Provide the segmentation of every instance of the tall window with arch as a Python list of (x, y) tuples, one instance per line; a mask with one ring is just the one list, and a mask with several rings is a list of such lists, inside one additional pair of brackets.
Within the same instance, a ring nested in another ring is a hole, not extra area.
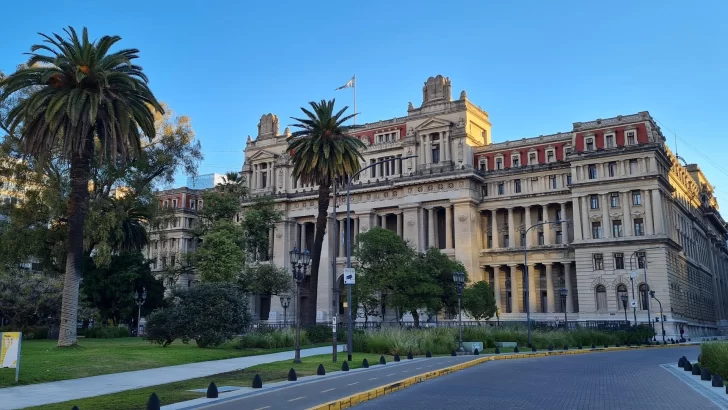
[(617, 305), (619, 308), (623, 308), (622, 303), (622, 296), (624, 295), (629, 296), (628, 293), (627, 286), (624, 284), (619, 284), (616, 289)]
[(595, 289), (596, 297), (596, 311), (607, 311), (607, 300), (606, 287), (603, 285), (597, 285)]
[(643, 283), (639, 285), (639, 305), (641, 310), (648, 310), (648, 301), (649, 303), (648, 289), (647, 285)]

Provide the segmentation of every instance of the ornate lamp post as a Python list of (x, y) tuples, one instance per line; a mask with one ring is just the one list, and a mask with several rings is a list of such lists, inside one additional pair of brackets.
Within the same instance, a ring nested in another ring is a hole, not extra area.
[(287, 326), (287, 309), (290, 305), (291, 301), (291, 297), (287, 295), (283, 295), (281, 296), (280, 297), (280, 301), (281, 305), (284, 310), (284, 328), (288, 327)]
[(625, 318), (625, 324), (628, 324), (627, 313), (627, 306), (628, 298), (627, 294), (625, 294), (623, 293), (620, 297), (623, 306)]
[(294, 363), (301, 363), (300, 354), (300, 341), (301, 319), (301, 307), (300, 287), (307, 273), (307, 268), (310, 262), (310, 253), (308, 249), (301, 253), (295, 246), (290, 252), (292, 270), (292, 274), (296, 284), (296, 342)]
[(465, 281), (465, 272), (453, 272), (453, 280), (456, 285), (458, 297), (458, 309), (459, 343), (459, 351), (464, 352), (463, 342), (462, 337), (462, 307), (461, 309), (462, 294)]
[(653, 290), (649, 291), (650, 296), (658, 302), (660, 310), (661, 326), (663, 343), (665, 343), (665, 337), (664, 322), (665, 318), (660, 300), (655, 297), (655, 292), (656, 291)]
[(560, 293), (562, 304), (562, 308), (564, 312), (565, 322), (565, 331), (568, 331), (568, 320), (566, 307), (566, 303), (568, 292), (568, 290), (564, 287), (565, 288), (561, 288)]
[(137, 333), (137, 336), (140, 336), (140, 328), (141, 308), (142, 306), (145, 302), (147, 298), (147, 292), (145, 288), (142, 288), (142, 289), (141, 293), (138, 289), (135, 293), (135, 301), (138, 307)]

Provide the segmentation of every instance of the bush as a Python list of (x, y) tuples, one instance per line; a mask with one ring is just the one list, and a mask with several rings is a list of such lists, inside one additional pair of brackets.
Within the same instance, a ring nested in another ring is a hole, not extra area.
[(122, 327), (96, 327), (86, 329), (85, 334), (85, 338), (108, 339), (117, 338), (130, 337), (130, 333), (128, 328)]
[(710, 368), (712, 372), (719, 374), (724, 380), (728, 377), (728, 343), (724, 342), (706, 342), (701, 344), (700, 362), (702, 365)]
[(15, 329), (10, 326), (6, 326), (4, 327), (0, 327), (0, 332), (12, 332), (21, 331), (22, 333), (23, 340), (40, 339), (48, 339), (49, 329), (50, 328), (43, 326), (26, 327), (18, 329)]
[(170, 297), (170, 307), (157, 310), (151, 315), (147, 324), (147, 339), (165, 346), (169, 345), (175, 339), (180, 338), (184, 340), (194, 339), (198, 347), (214, 347), (232, 339), (243, 332), (250, 320), (246, 295), (236, 286), (225, 283), (203, 283), (193, 287), (176, 289)]
[(307, 326), (305, 328), (309, 341), (314, 344), (319, 343), (323, 343), (328, 342), (332, 340), (333, 334), (332, 328), (327, 325), (319, 324)]
[[(273, 331), (257, 331), (249, 333), (241, 337), (239, 342), (236, 348), (243, 349), (255, 348), (266, 349), (276, 349), (290, 347), (295, 347), (295, 329), (283, 329), (285, 330)], [(310, 343), (307, 332), (302, 330), (301, 333), (301, 345), (306, 345)]]

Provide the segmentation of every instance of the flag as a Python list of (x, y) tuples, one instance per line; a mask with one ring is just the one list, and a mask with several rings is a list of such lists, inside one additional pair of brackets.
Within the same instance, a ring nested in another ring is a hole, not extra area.
[(339, 90), (347, 88), (353, 88), (355, 85), (355, 76), (354, 76), (344, 85), (340, 87), (336, 88), (336, 90)]

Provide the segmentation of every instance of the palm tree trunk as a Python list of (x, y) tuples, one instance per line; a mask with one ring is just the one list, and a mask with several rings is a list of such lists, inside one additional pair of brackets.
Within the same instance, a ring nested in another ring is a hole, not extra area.
[(90, 165), (93, 147), (93, 141), (90, 134), (86, 140), (83, 152), (71, 155), (71, 189), (67, 207), (68, 229), (69, 233), (67, 247), (66, 267), (62, 297), (60, 329), (58, 341), (58, 347), (72, 346), (77, 344), (77, 316), (78, 310), (79, 288), (81, 277), (81, 270), (84, 258), (84, 224), (88, 209), (89, 197), (89, 189)]
[(328, 214), (330, 190), (330, 186), (322, 184), (319, 186), (318, 213), (315, 229), (315, 234), (312, 255), (309, 289), (309, 295), (307, 316), (303, 321), (307, 324), (316, 324), (317, 299), (317, 294), (319, 271), (323, 241), (326, 230), (328, 219)]

